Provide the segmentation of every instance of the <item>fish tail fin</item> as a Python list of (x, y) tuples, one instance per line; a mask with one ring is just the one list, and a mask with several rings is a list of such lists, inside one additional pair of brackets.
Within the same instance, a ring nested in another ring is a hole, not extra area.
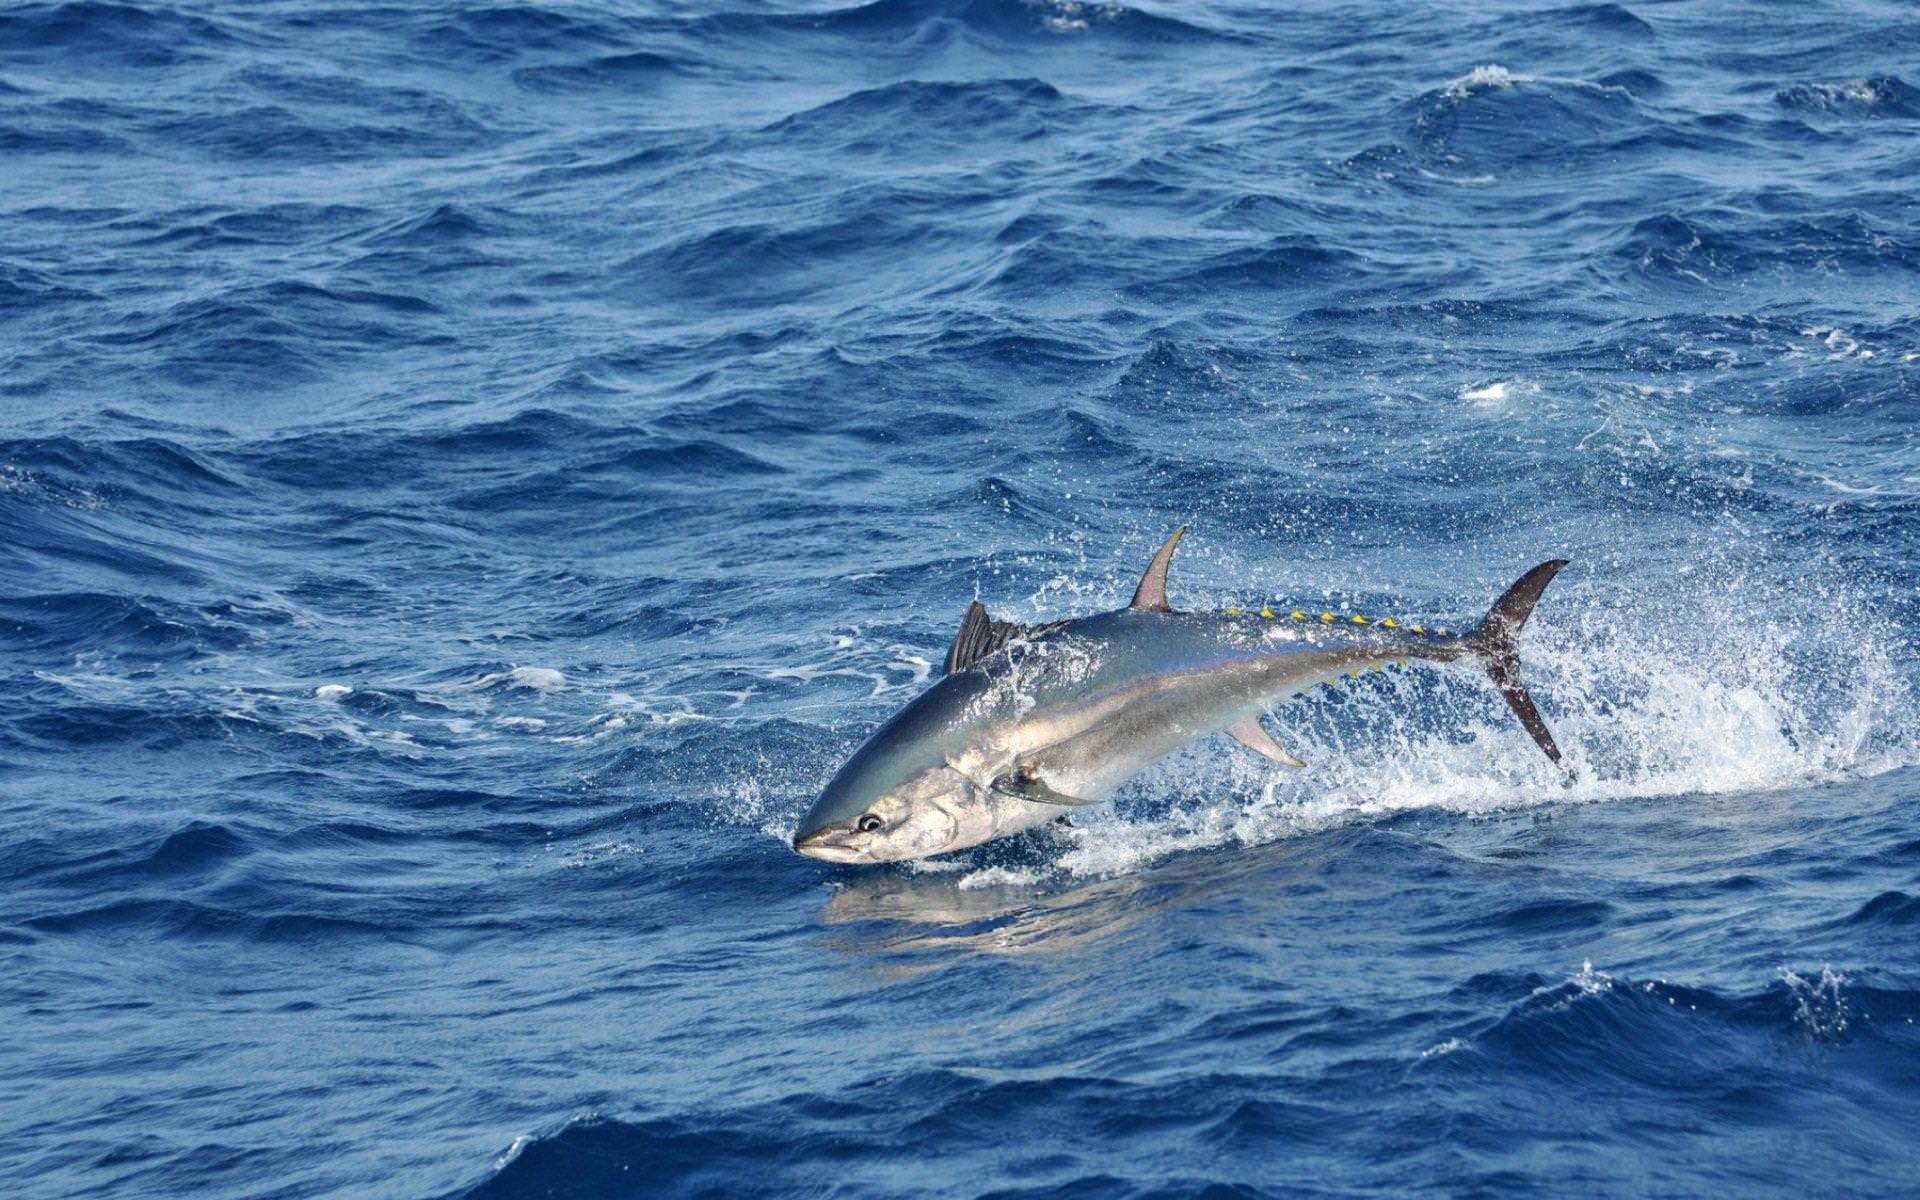
[(1526, 573), (1496, 600), (1468, 643), (1485, 667), (1506, 702), (1548, 758), (1558, 764), (1562, 755), (1551, 733), (1527, 691), (1520, 674), (1517, 645), (1518, 636), (1543, 591), (1568, 560), (1561, 559), (1544, 562)]

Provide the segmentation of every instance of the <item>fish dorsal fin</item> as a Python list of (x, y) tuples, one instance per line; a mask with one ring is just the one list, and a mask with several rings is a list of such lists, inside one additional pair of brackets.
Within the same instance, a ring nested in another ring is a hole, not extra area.
[(985, 653), (982, 648), (990, 637), (992, 622), (983, 604), (977, 600), (970, 603), (947, 656), (944, 673), (948, 675), (965, 669)]
[(969, 605), (947, 656), (944, 673), (951, 674), (965, 670), (989, 655), (1015, 641), (1052, 627), (1045, 625), (1032, 627), (993, 620), (981, 602), (976, 600)]
[(1164, 612), (1172, 611), (1168, 602), (1166, 588), (1167, 573), (1172, 554), (1186, 531), (1183, 525), (1169, 536), (1154, 556), (1140, 582), (1129, 607), (1134, 610)]

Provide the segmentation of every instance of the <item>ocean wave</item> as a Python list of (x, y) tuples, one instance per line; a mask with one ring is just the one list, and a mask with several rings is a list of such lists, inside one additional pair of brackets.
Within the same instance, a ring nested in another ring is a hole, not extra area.
[(1654, 27), (1626, 7), (1611, 3), (1571, 5), (1564, 8), (1548, 9), (1528, 16), (1540, 25), (1563, 31), (1570, 28), (1622, 37), (1629, 42), (1641, 42), (1657, 37)]
[(43, 933), (70, 936), (159, 937), (184, 939), (245, 939), (281, 945), (312, 946), (340, 940), (387, 940), (396, 931), (376, 921), (313, 913), (249, 914), (235, 909), (180, 900), (125, 900), (86, 910), (37, 916), (24, 922), (27, 927)]
[(126, 886), (161, 880), (175, 880), (185, 876), (207, 876), (252, 853), (255, 839), (230, 826), (214, 822), (194, 821), (171, 833), (142, 856), (105, 851), (101, 856), (59, 869), (59, 877), (68, 882), (85, 881), (95, 887)]
[(835, 150), (897, 152), (892, 138), (901, 123), (923, 129), (926, 140), (938, 144), (981, 139), (1026, 141), (1048, 133), (1047, 114), (1067, 106), (1066, 98), (1053, 86), (1037, 78), (988, 81), (946, 82), (909, 81), (857, 92), (784, 118), (765, 128), (762, 133), (786, 141), (804, 140), (829, 143)]
[(1824, 83), (1797, 84), (1781, 89), (1774, 94), (1774, 102), (1784, 109), (1817, 113), (1835, 113), (1858, 112), (1877, 117), (1911, 118), (1920, 115), (1920, 91), (1896, 75), (1879, 75), (1838, 84)]
[(1623, 156), (1704, 148), (1701, 133), (1666, 122), (1644, 108), (1627, 88), (1574, 78), (1514, 73), (1500, 65), (1485, 65), (1403, 105), (1411, 120), (1409, 143), (1417, 163), (1447, 179), (1531, 177), (1543, 171), (1618, 170)]
[(322, 378), (333, 363), (369, 354), (378, 348), (429, 343), (446, 338), (430, 328), (437, 309), (431, 301), (415, 294), (348, 287), (333, 288), (309, 281), (286, 279), (235, 286), (215, 295), (176, 299), (157, 308), (131, 314), (112, 331), (94, 334), (89, 340), (103, 350), (123, 352), (156, 351), (155, 373), (186, 386), (229, 386), (242, 376), (263, 382)]
[(0, 16), (0, 41), (13, 48), (9, 57), (117, 68), (152, 69), (171, 67), (230, 49), (237, 41), (225, 25), (205, 16), (183, 12), (169, 5), (141, 5), (75, 0), (67, 3), (40, 3), (18, 6)]
[[(1746, 1085), (1736, 1066), (1747, 1054), (1746, 1039), (1757, 1035), (1819, 1045), (1843, 1044), (1849, 1026), (1847, 981), (1828, 967), (1810, 980), (1783, 968), (1776, 984), (1741, 994), (1671, 983), (1663, 979), (1626, 980), (1586, 965), (1563, 983), (1540, 988), (1488, 1026), (1462, 1038), (1471, 1053), (1448, 1056), (1430, 1069), (1470, 1075), (1505, 1070), (1504, 1063), (1520, 1061), (1549, 1078), (1584, 1079), (1588, 1085), (1743, 1091)], [(1888, 1033), (1901, 1028), (1920, 996), (1877, 990), (1851, 998), (1855, 1006), (1878, 1006)]]
[(454, 12), (423, 12), (416, 40), (423, 53), (445, 54), (453, 46), (462, 57), (482, 61), (516, 60), (535, 53), (609, 51), (620, 48), (636, 32), (631, 21), (579, 7), (564, 9), (524, 3), (497, 3)]
[(1890, 891), (1879, 894), (1865, 903), (1853, 914), (1845, 919), (1847, 924), (1869, 924), (1896, 927), (1920, 924), (1920, 898), (1900, 891)]
[(1856, 214), (1819, 220), (1783, 219), (1764, 221), (1755, 229), (1725, 209), (1648, 217), (1636, 223), (1615, 250), (1616, 257), (1634, 262), (1644, 275), (1713, 287), (1718, 281), (1768, 270), (1791, 269), (1812, 272), (1906, 272), (1920, 261), (1920, 247), (1901, 237), (1897, 230), (1878, 228)]
[(16, 652), (41, 650), (46, 660), (64, 665), (80, 655), (136, 655), (149, 660), (186, 656), (196, 657), (243, 648), (251, 642), (253, 625), (230, 620), (224, 615), (160, 602), (144, 603), (131, 597), (98, 593), (64, 593), (0, 597), (0, 641)]
[(1257, 246), (1232, 249), (1211, 255), (1192, 269), (1169, 278), (1132, 285), (1131, 292), (1163, 300), (1217, 295), (1237, 291), (1271, 294), (1278, 291), (1312, 288), (1340, 278), (1347, 280), (1370, 273), (1365, 258), (1346, 249), (1324, 245), (1319, 239), (1303, 236), (1281, 236)]
[[(1530, 1099), (1541, 1137), (1593, 1137), (1593, 1120), (1565, 1104), (1566, 1089), (1609, 1103), (1619, 1120), (1635, 1121), (1660, 1097), (1678, 1097), (1697, 1111), (1738, 1118), (1746, 1128), (1785, 1131), (1806, 1119), (1811, 1098), (1755, 1092), (1739, 1064), (1768, 1040), (1841, 1052), (1851, 1027), (1884, 1044), (1915, 1007), (1914, 993), (1872, 990), (1871, 1000), (1830, 969), (1810, 980), (1783, 970), (1778, 983), (1750, 991), (1726, 991), (1613, 975), (1588, 964), (1556, 984), (1507, 981), (1487, 1003), (1505, 1010), (1421, 1049), (1382, 1059), (1372, 1031), (1358, 1028), (1361, 1012), (1311, 1012), (1275, 999), (1262, 1016), (1227, 1027), (1204, 1023), (1189, 1032), (1211, 1044), (1239, 1047), (1243, 1064), (1262, 1046), (1283, 1063), (1331, 1059), (1327, 1076), (1274, 1061), (1170, 1078), (1108, 1076), (1089, 1064), (1014, 1073), (979, 1069), (913, 1070), (878, 1074), (839, 1092), (804, 1091), (775, 1102), (707, 1105), (700, 1110), (621, 1118), (587, 1111), (516, 1139), (502, 1150), (479, 1182), (452, 1193), (475, 1198), (543, 1194), (553, 1179), (566, 1179), (589, 1195), (625, 1195), (643, 1173), (648, 1189), (688, 1195), (723, 1186), (720, 1163), (762, 1161), (747, 1192), (776, 1194), (853, 1154), (875, 1135), (905, 1149), (936, 1146), (970, 1158), (965, 1132), (984, 1121), (1043, 1121), (1101, 1130), (1103, 1137), (1169, 1134), (1207, 1146), (1226, 1163), (1267, 1158), (1280, 1149), (1348, 1179), (1352, 1169), (1327, 1151), (1358, 1136), (1351, 1125), (1366, 1107), (1395, 1102), (1411, 1088), (1441, 1086), (1472, 1092), (1494, 1085)], [(1068, 1156), (1042, 1167), (1054, 1187), (1113, 1195), (1154, 1195), (1166, 1179)], [(1841, 1014), (1849, 1003), (1878, 1007), (1880, 1019), (1847, 1023)], [(1806, 1084), (1819, 1069), (1785, 1071)], [(1874, 1137), (1890, 1131), (1889, 1122), (1875, 1119)]]
[(1079, 34), (1147, 44), (1225, 41), (1229, 36), (1202, 25), (1116, 3), (1104, 3), (1091, 0), (874, 0), (867, 4), (815, 13), (792, 13), (773, 16), (729, 14), (707, 20), (733, 31), (771, 27), (799, 30), (813, 30), (860, 37), (902, 40), (950, 25), (978, 36), (1024, 40)]
[(634, 50), (598, 57), (580, 62), (520, 68), (513, 73), (514, 80), (526, 87), (560, 92), (610, 88), (629, 89), (672, 77), (693, 69), (698, 65), (683, 58), (642, 50)]
[(0, 262), (0, 310), (37, 308), (41, 306), (97, 299), (97, 294), (74, 287), (53, 275), (17, 264)]
[[(164, 437), (93, 439), (54, 437), (0, 440), (0, 457), (17, 480), (31, 481), (41, 489), (60, 487), (68, 495), (77, 496), (84, 490), (98, 499), (98, 490), (112, 496), (178, 500), (201, 499), (209, 492), (229, 503), (247, 494), (246, 484), (218, 467), (211, 457)], [(96, 502), (82, 508), (100, 507)]]

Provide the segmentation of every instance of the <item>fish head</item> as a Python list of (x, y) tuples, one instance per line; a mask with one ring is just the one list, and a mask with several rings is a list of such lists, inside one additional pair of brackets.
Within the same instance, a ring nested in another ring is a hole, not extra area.
[(989, 788), (1023, 708), (1021, 694), (1005, 681), (977, 668), (948, 673), (877, 728), (834, 775), (798, 825), (792, 843), (799, 853), (837, 863), (876, 863), (912, 859), (954, 851), (984, 842), (1004, 832), (1005, 802)]
[(989, 793), (955, 765), (950, 755), (965, 742), (966, 720), (962, 713), (975, 685), (951, 675), (878, 729), (840, 768), (799, 823), (792, 843), (801, 854), (833, 862), (872, 863), (918, 858), (970, 846), (991, 837), (993, 805)]
[(959, 771), (944, 763), (925, 767), (884, 782), (859, 769), (858, 755), (829, 784), (798, 826), (792, 844), (799, 853), (831, 862), (874, 863), (919, 858), (973, 845), (991, 835), (981, 823), (990, 805), (984, 791)]

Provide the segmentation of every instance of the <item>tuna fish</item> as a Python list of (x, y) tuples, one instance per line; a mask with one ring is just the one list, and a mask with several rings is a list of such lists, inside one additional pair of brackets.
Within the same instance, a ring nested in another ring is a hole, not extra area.
[(917, 858), (954, 851), (1022, 831), (1101, 800), (1147, 767), (1200, 737), (1221, 731), (1277, 764), (1304, 766), (1261, 725), (1261, 713), (1317, 683), (1390, 661), (1477, 661), (1547, 757), (1559, 763), (1561, 753), (1521, 680), (1515, 641), (1541, 593), (1567, 560), (1550, 560), (1528, 571), (1498, 599), (1474, 631), (1459, 635), (1386, 619), (1276, 610), (1175, 611), (1167, 602), (1166, 571), (1184, 527), (1160, 546), (1126, 609), (1031, 627), (994, 620), (977, 600), (969, 607), (948, 654), (943, 677), (876, 730), (834, 776), (797, 828), (792, 844), (799, 853), (834, 862), (869, 863)]

